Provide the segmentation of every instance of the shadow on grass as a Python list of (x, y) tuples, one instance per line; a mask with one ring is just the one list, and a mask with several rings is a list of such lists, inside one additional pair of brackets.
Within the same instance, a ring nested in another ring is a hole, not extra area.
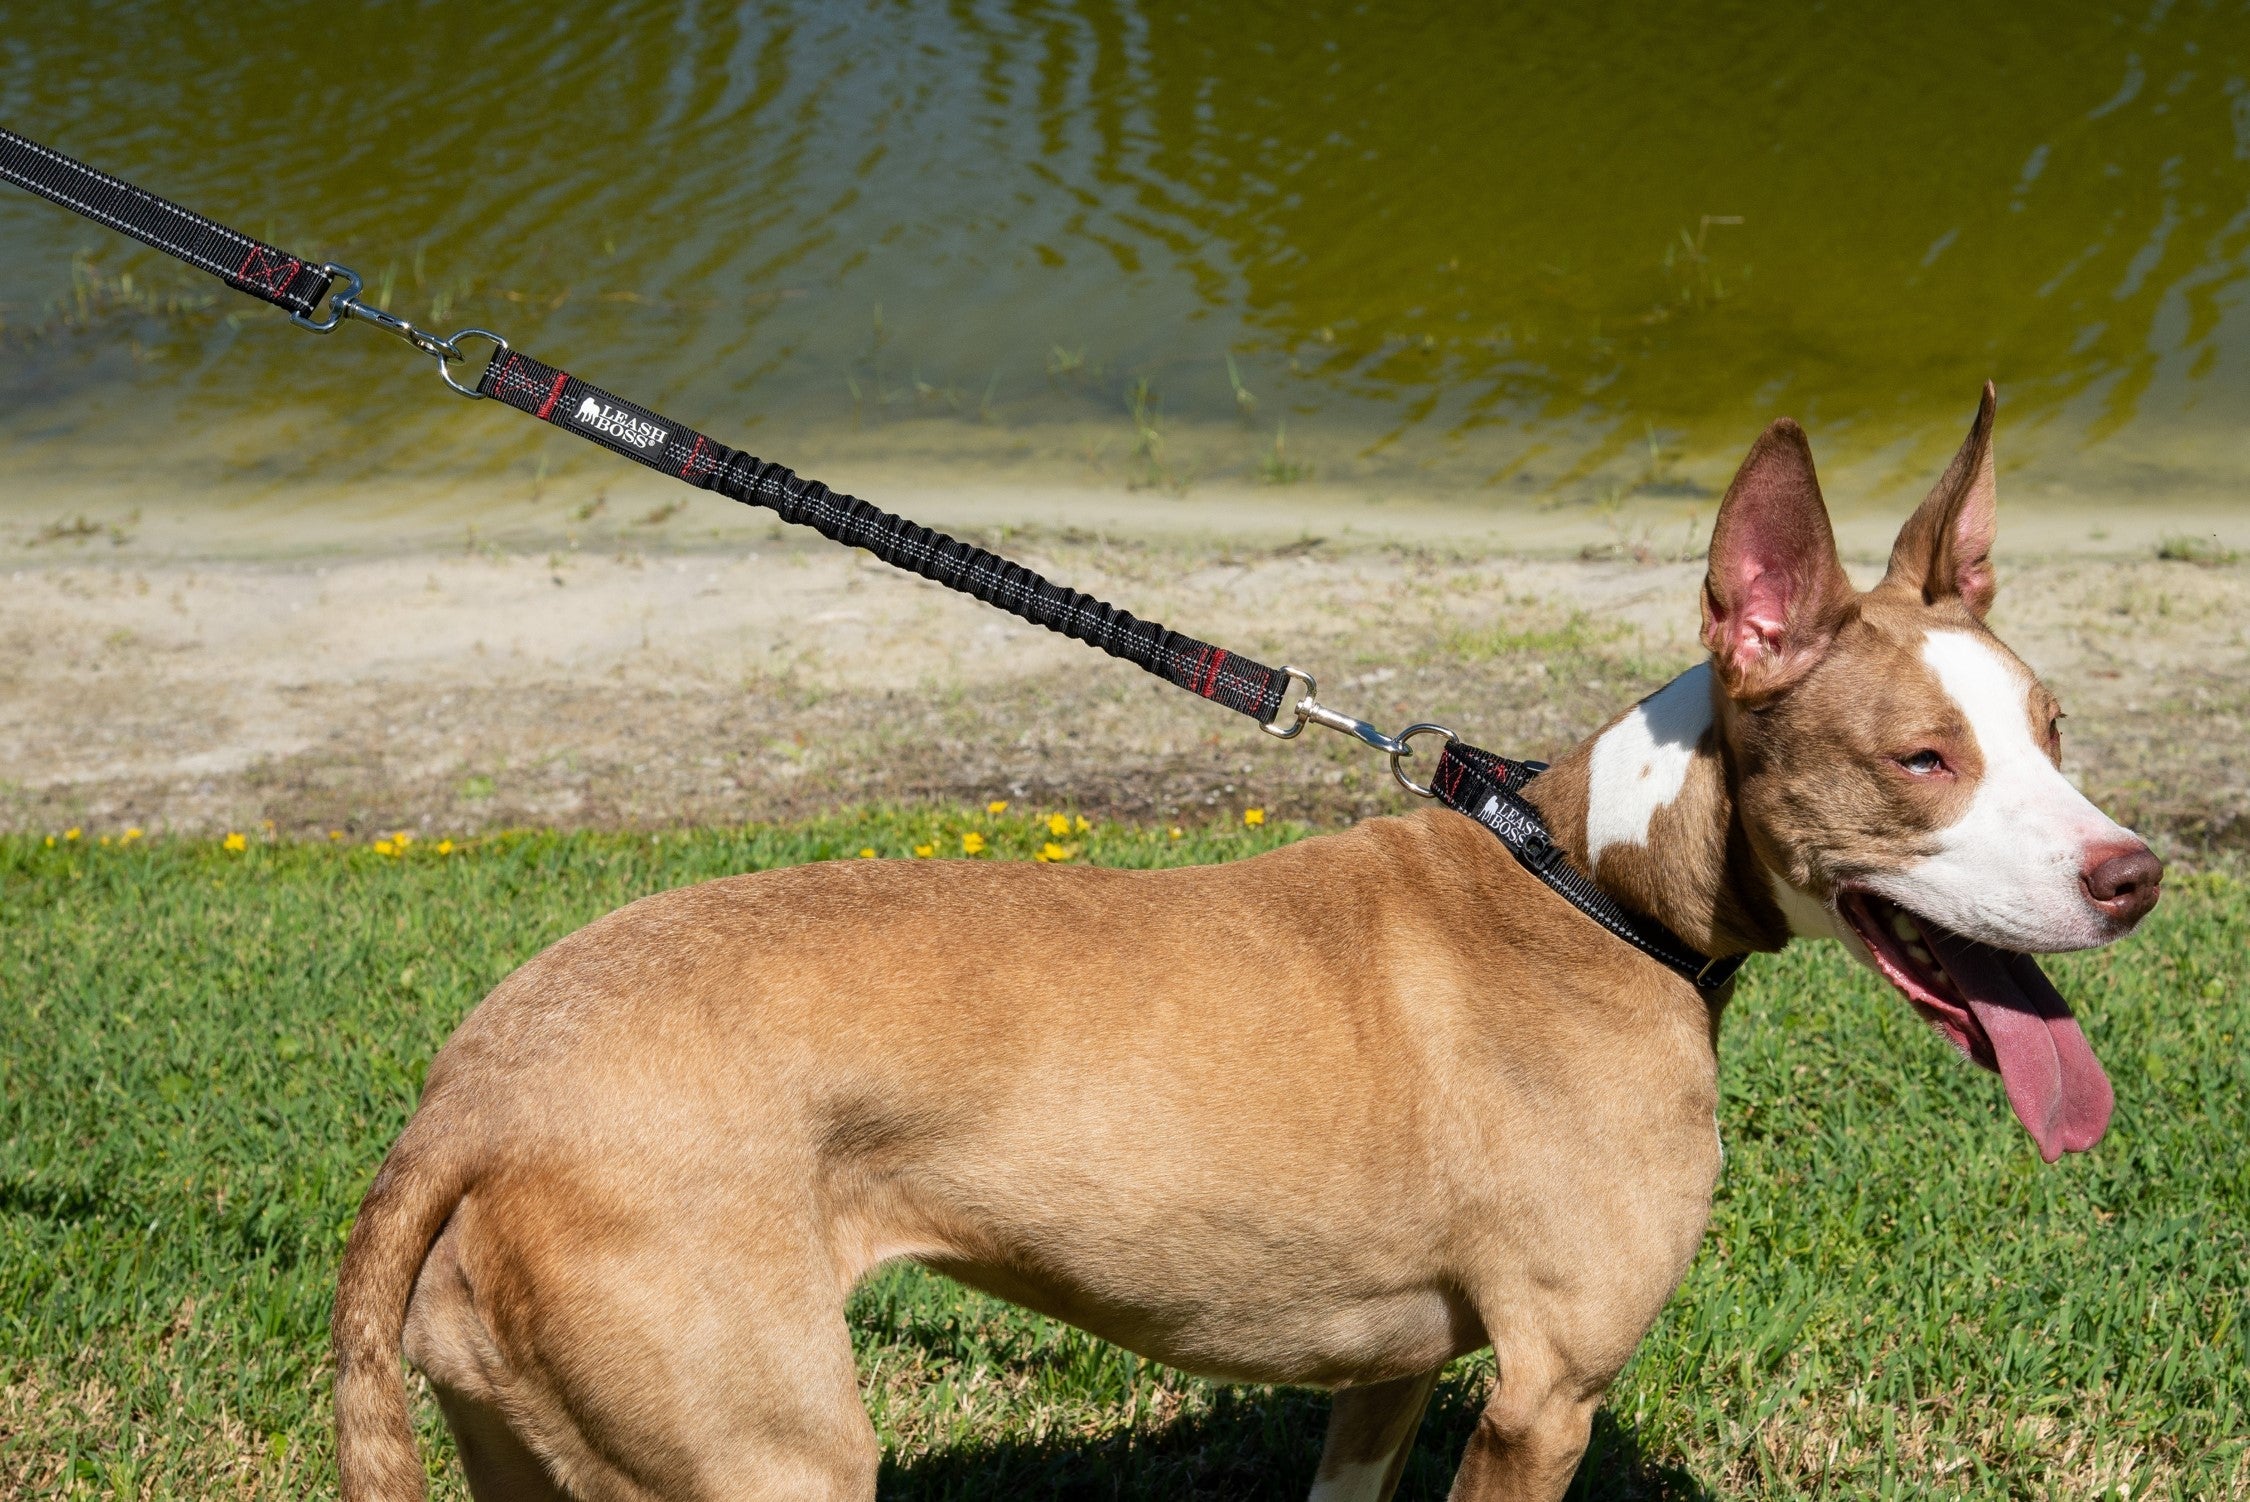
[[(1162, 1427), (1144, 1426), (1089, 1442), (1067, 1438), (960, 1446), (885, 1465), (878, 1491), (884, 1502), (980, 1502), (998, 1495), (1033, 1502), (1155, 1502), (1159, 1499), (1202, 1499), (1219, 1502), (1303, 1502), (1310, 1489), (1328, 1412), (1326, 1395), (1299, 1390), (1265, 1391), (1229, 1389), (1221, 1392), (1209, 1412)], [(1585, 1459), (1567, 1496), (1571, 1502), (1712, 1502), (1713, 1495), (1684, 1470), (1645, 1454), (1635, 1429), (1603, 1410), (1597, 1414)], [(1444, 1497), (1482, 1402), (1479, 1386), (1449, 1375), (1441, 1385), (1419, 1434), (1396, 1502), (1423, 1502)]]

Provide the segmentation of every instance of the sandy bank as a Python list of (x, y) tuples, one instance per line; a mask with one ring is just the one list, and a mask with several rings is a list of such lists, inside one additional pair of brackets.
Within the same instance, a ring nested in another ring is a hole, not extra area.
[[(1326, 822), (1403, 806), (1378, 760), (1327, 736), (1286, 745), (1111, 660), (860, 556), (693, 496), (716, 526), (649, 523), (623, 491), (590, 516), (536, 533), (396, 537), (374, 524), (278, 531), (260, 518), (141, 520), (114, 531), (31, 526), (19, 504), (0, 597), (0, 820), (17, 829), (115, 828), (465, 831), (518, 824), (647, 825), (785, 817), (846, 800), (1016, 798), (1114, 816), (1228, 818), (1244, 805)], [(1658, 551), (1590, 560), (1502, 551), (1495, 539), (1414, 537), (1361, 507), (1323, 530), (1245, 527), (1238, 543), (1147, 527), (1128, 537), (1093, 532), (1105, 513), (1064, 507), (1074, 530), (982, 529), (1027, 563), (1180, 629), (1320, 673), (1327, 700), (1385, 724), (1436, 718), (1484, 743), (1536, 755), (1565, 745), (1693, 658), (1695, 567)], [(2071, 769), (2094, 793), (2179, 846), (2241, 842), (2249, 829), (2250, 569), (2095, 556), (2024, 557), (2006, 564), (1998, 625), (2065, 697)]]

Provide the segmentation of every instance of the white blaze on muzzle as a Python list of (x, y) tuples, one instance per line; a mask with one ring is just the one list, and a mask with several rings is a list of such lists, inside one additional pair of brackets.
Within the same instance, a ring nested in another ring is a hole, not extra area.
[(1866, 887), (1954, 932), (2001, 948), (2023, 952), (2050, 952), (2097, 946), (2115, 937), (2114, 928), (2087, 898), (2081, 879), (2090, 851), (2134, 839), (2065, 780), (2034, 737), (2029, 712), (2030, 681), (2024, 671), (1978, 635), (1958, 630), (1933, 630), (1926, 635), (1921, 658), (1967, 721), (1984, 764), (1962, 817), (1938, 833), (1935, 853), (1864, 881)]

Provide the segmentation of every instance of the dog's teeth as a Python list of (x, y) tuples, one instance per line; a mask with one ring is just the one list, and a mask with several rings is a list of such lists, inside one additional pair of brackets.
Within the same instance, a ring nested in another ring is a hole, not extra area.
[(1895, 936), (1907, 942), (1917, 940), (1921, 937), (1918, 928), (1910, 917), (1903, 912), (1895, 912), (1892, 925)]
[(1907, 947), (1910, 955), (1919, 962), (1930, 965), (1933, 961), (1931, 953), (1919, 943), (1910, 942)]

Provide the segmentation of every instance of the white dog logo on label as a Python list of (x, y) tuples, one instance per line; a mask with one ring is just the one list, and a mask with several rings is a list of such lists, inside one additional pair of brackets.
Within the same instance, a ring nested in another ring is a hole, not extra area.
[(640, 449), (655, 448), (665, 440), (668, 430), (641, 419), (628, 412), (611, 407), (590, 396), (583, 399), (573, 416), (574, 421), (599, 433), (610, 435)]

